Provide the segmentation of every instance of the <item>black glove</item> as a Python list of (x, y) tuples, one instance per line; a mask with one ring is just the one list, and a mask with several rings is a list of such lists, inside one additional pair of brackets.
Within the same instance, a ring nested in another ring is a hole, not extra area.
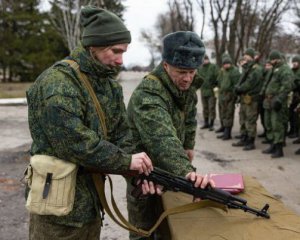
[(282, 106), (281, 102), (276, 99), (272, 101), (272, 109), (276, 110), (274, 111), (279, 111), (280, 110)]

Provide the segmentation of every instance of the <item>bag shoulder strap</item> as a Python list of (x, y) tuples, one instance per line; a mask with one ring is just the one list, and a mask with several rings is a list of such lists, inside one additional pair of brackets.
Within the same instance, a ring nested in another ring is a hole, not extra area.
[(102, 108), (100, 103), (97, 98), (95, 93), (86, 75), (81, 71), (80, 70), (79, 65), (76, 61), (69, 59), (65, 59), (61, 61), (69, 64), (72, 69), (74, 69), (77, 74), (79, 78), (82, 82), (88, 91), (92, 99), (96, 109), (97, 114), (99, 118), (100, 122), (103, 132), (105, 139), (107, 139), (107, 129), (105, 120), (105, 116)]
[(160, 80), (157, 76), (156, 76), (152, 74), (149, 74), (144, 77), (151, 80), (161, 81)]

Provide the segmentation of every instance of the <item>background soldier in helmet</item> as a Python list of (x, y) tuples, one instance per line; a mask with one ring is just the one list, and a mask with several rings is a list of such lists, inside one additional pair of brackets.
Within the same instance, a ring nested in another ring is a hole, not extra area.
[(216, 115), (216, 98), (214, 93), (214, 89), (217, 85), (217, 78), (219, 70), (217, 65), (210, 62), (209, 57), (205, 55), (203, 64), (201, 66), (198, 70), (198, 74), (204, 79), (203, 83), (201, 87), (201, 98), (202, 106), (203, 110), (204, 124), (200, 129), (204, 129), (209, 128), (212, 132)]
[[(292, 65), (293, 63), (292, 69), (294, 73), (295, 78), (294, 83), (294, 95), (298, 97), (297, 105), (296, 108), (293, 109), (294, 113), (297, 114), (297, 119), (295, 123), (296, 127), (298, 131), (297, 134), (298, 134), (298, 138), (295, 142), (294, 140), (295, 143), (300, 143), (299, 133), (300, 127), (300, 103), (299, 99), (300, 93), (300, 55), (296, 55), (292, 60)], [(295, 153), (295, 154), (300, 155), (300, 149), (298, 149)]]
[(244, 71), (238, 83), (235, 87), (236, 94), (240, 96), (240, 117), (244, 123), (244, 128), (240, 129), (242, 130), (241, 135), (242, 137), (239, 142), (232, 144), (232, 146), (244, 146), (243, 150), (250, 150), (255, 149), (254, 143), (256, 135), (256, 126), (258, 115), (258, 110), (259, 94), (261, 90), (262, 84), (262, 69), (254, 60), (255, 52), (253, 48), (249, 48), (245, 51), (244, 56), (245, 64), (243, 64)]
[(270, 141), (270, 147), (262, 152), (266, 154), (271, 154), (272, 159), (273, 158), (283, 157), (283, 145), (284, 141), (287, 122), (288, 109), (287, 102), (287, 98), (288, 94), (292, 91), (293, 87), (294, 76), (292, 71), (287, 64), (285, 64), (280, 52), (274, 49), (269, 56), (270, 61), (273, 66), (272, 71), (268, 78), (264, 84), (261, 94), (265, 96), (263, 104), (265, 111), (265, 124), (267, 132), (266, 133), (267, 140)]
[[(231, 132), (234, 120), (234, 114), (236, 98), (236, 94), (234, 92), (234, 87), (237, 83), (239, 79), (240, 75), (238, 68), (233, 65), (231, 58), (226, 54), (222, 59), (222, 67), (218, 76), (219, 98), (219, 114), (221, 125), (221, 127), (224, 127), (224, 133), (216, 137), (226, 140), (231, 139)], [(215, 132), (219, 132), (218, 130)]]

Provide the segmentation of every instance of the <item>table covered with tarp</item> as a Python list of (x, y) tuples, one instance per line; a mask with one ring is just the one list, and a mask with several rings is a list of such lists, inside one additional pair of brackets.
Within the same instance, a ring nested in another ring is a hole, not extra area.
[[(247, 200), (247, 205), (254, 208), (259, 209), (263, 207), (267, 202), (270, 206), (269, 213), (271, 218), (267, 219), (235, 209), (230, 209), (226, 212), (220, 209), (208, 207), (199, 209), (194, 211), (187, 212), (168, 216), (166, 223), (169, 233), (165, 235), (164, 239), (181, 240), (268, 240), (300, 240), (300, 216), (288, 209), (284, 204), (269, 193), (260, 185), (258, 181), (250, 177), (244, 177), (245, 191), (237, 195)], [(163, 209), (168, 209), (192, 202), (192, 196), (182, 193), (166, 192), (162, 197)]]

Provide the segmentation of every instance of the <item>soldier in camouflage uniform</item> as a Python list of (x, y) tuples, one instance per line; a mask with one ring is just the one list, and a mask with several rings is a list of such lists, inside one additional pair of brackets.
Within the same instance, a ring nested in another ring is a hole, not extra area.
[(201, 98), (202, 106), (203, 110), (204, 124), (201, 128), (202, 129), (209, 128), (210, 131), (214, 130), (213, 129), (215, 119), (216, 115), (216, 98), (214, 93), (214, 89), (217, 85), (217, 78), (219, 70), (217, 65), (210, 62), (210, 61), (207, 55), (205, 55), (203, 64), (201, 66), (198, 70), (198, 74), (204, 79), (204, 81), (201, 87)]
[(255, 52), (253, 48), (248, 48), (244, 54), (244, 58), (246, 62), (243, 66), (245, 70), (238, 83), (235, 87), (236, 94), (240, 96), (240, 117), (244, 124), (244, 128), (240, 129), (242, 130), (241, 135), (242, 137), (239, 142), (231, 144), (233, 146), (244, 146), (243, 150), (251, 150), (256, 148), (254, 144), (256, 133), (256, 126), (258, 115), (258, 110), (259, 94), (261, 90), (262, 84), (262, 69), (254, 60)]
[[(151, 158), (154, 165), (175, 174), (197, 182), (196, 186), (200, 186), (204, 187), (207, 183), (207, 178), (195, 173), (195, 169), (191, 163), (194, 154), (193, 149), (195, 144), (196, 120), (196, 107), (197, 99), (196, 90), (191, 85), (197, 70), (203, 59), (205, 52), (205, 47), (196, 33), (179, 31), (165, 36), (163, 40), (163, 60), (150, 74), (146, 76), (135, 90), (132, 95), (127, 109), (129, 124), (133, 134), (133, 138), (137, 146), (137, 151), (145, 151)], [(129, 221), (133, 224), (144, 229), (150, 229), (158, 217), (156, 210), (158, 201), (157, 196), (151, 196), (146, 198), (138, 199), (134, 198), (131, 194), (133, 187), (128, 180), (127, 189), (127, 200), (129, 217)], [(129, 239), (147, 239), (131, 234)], [(152, 235), (149, 239), (154, 239)]]
[(288, 94), (292, 91), (293, 87), (294, 76), (292, 71), (289, 67), (284, 61), (279, 51), (274, 50), (270, 53), (269, 58), (273, 67), (272, 71), (268, 78), (265, 82), (262, 91), (261, 95), (265, 96), (263, 104), (265, 111), (265, 124), (267, 132), (266, 131), (267, 138), (271, 143), (270, 147), (263, 151), (263, 153), (268, 154), (272, 154), (271, 157), (274, 158), (278, 158), (283, 156), (283, 145), (284, 141), (287, 122), (288, 109), (287, 102), (287, 98)]
[[(294, 82), (294, 89), (293, 91), (295, 95), (299, 98), (300, 94), (300, 55), (296, 55), (298, 56), (293, 57), (292, 62), (292, 69), (295, 77)], [(297, 125), (297, 128), (299, 132), (300, 130), (300, 109), (300, 104), (298, 100), (298, 103), (295, 109), (293, 109), (294, 111), (297, 115), (297, 120), (295, 124)], [(300, 143), (300, 139), (299, 137), (300, 135), (298, 131), (298, 134), (298, 139), (295, 141), (293, 142)], [(298, 149), (295, 153), (296, 155), (300, 155), (300, 149)]]
[(300, 95), (298, 87), (299, 87), (299, 56), (295, 56), (292, 60), (292, 69), (294, 73), (295, 77), (295, 79), (294, 83), (295, 87), (293, 90), (292, 100), (290, 105), (289, 108), (289, 127), (290, 127), (289, 131), (287, 135), (290, 138), (297, 138), (299, 135), (299, 128), (298, 123), (299, 121), (298, 114), (295, 110), (295, 109), (298, 105), (300, 102)]
[(131, 140), (132, 136), (128, 127), (121, 86), (114, 79), (122, 62), (122, 56), (131, 40), (130, 33), (119, 18), (109, 11), (93, 7), (84, 7), (81, 13), (81, 22), (83, 26), (83, 32), (82, 45), (73, 50), (68, 58), (76, 61), (89, 80), (104, 111), (108, 137), (104, 140), (104, 133), (91, 97), (76, 73), (67, 62), (58, 62), (41, 74), (27, 92), (29, 124), (33, 141), (31, 149), (31, 155), (39, 154), (53, 156), (77, 164), (79, 168), (76, 179), (76, 185), (74, 205), (72, 211), (64, 216), (30, 214), (29, 235), (29, 240), (40, 239), (46, 240), (61, 239), (79, 239), (88, 240), (99, 239), (102, 224), (101, 207), (91, 173), (87, 172), (86, 167), (110, 170), (123, 170), (134, 169), (145, 173), (152, 170), (152, 162), (145, 153), (128, 154), (132, 149)]
[(236, 94), (234, 92), (234, 87), (237, 83), (239, 79), (240, 75), (238, 68), (233, 65), (230, 57), (226, 56), (222, 59), (222, 68), (218, 76), (219, 100), (219, 112), (221, 125), (224, 127), (224, 133), (216, 137), (226, 140), (231, 139), (231, 132), (233, 124), (236, 98)]
[[(263, 127), (263, 133), (257, 135), (259, 136), (257, 137), (264, 138), (266, 137), (266, 128), (264, 120), (264, 111), (263, 104), (264, 96), (260, 95), (259, 106), (259, 115), (261, 123)], [(268, 78), (268, 74), (269, 75), (271, 71), (273, 66), (272, 65), (269, 61), (266, 61), (265, 65), (264, 63), (262, 78), (262, 86), (263, 86), (265, 82)], [(260, 94), (262, 93), (261, 91)]]

